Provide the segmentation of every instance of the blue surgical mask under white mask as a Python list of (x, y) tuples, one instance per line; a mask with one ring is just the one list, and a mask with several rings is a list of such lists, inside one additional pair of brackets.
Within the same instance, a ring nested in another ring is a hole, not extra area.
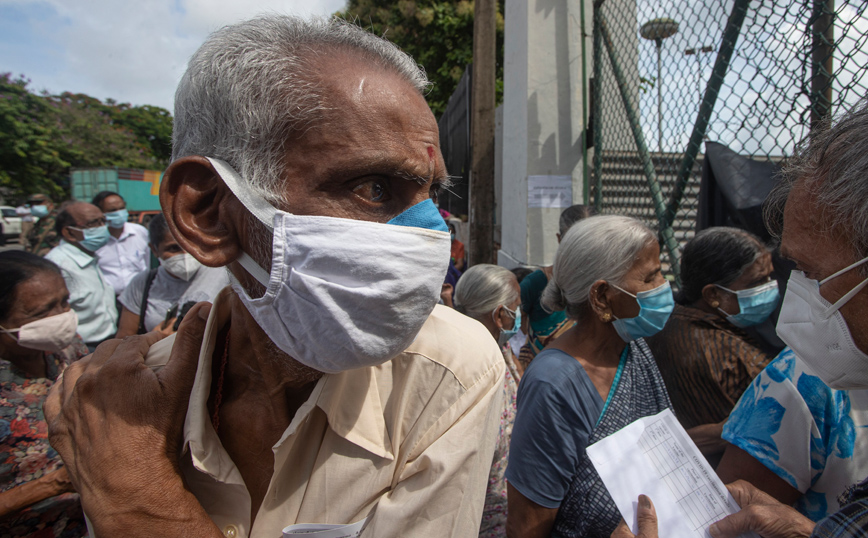
[(110, 237), (110, 233), (106, 225), (83, 229), (74, 227), (69, 228), (83, 232), (84, 239), (78, 241), (78, 244), (90, 252), (95, 252), (104, 246), (108, 241)]
[(106, 220), (109, 227), (118, 229), (119, 228), (123, 228), (125, 224), (129, 218), (129, 212), (125, 209), (105, 213)]
[(674, 307), (674, 300), (669, 281), (651, 290), (639, 292), (635, 295), (611, 283), (614, 288), (636, 299), (641, 311), (636, 317), (621, 319), (617, 318), (613, 321), (613, 325), (619, 336), (626, 342), (654, 335), (663, 329)]
[(213, 168), (245, 208), (273, 233), (271, 268), (267, 271), (247, 253), (242, 252), (236, 261), (267, 289), (262, 297), (254, 298), (233, 278), (233, 288), (253, 318), (277, 347), (302, 364), (319, 371), (333, 373), (382, 364), (401, 353), (416, 337), (438, 301), (450, 258), (450, 239), (446, 224), (431, 200), (416, 204), (386, 223), (381, 223), (313, 215), (295, 215), (275, 208), (225, 162), (209, 157)]
[(778, 305), (780, 298), (777, 281), (773, 280), (757, 287), (741, 290), (731, 290), (719, 285), (717, 287), (737, 296), (740, 312), (732, 315), (718, 307), (719, 311), (724, 315), (728, 321), (737, 327), (743, 328), (760, 324), (767, 320), (770, 315)]

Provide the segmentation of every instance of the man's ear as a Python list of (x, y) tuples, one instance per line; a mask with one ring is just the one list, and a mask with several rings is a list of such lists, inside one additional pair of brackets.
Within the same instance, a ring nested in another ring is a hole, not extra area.
[(226, 266), (240, 255), (240, 246), (236, 227), (238, 216), (243, 214), (243, 208), (205, 157), (197, 156), (187, 156), (174, 161), (165, 172), (160, 189), (160, 201), (169, 229), (180, 246), (206, 266), (215, 267)]
[(69, 226), (62, 228), (60, 236), (68, 242), (76, 243), (81, 240), (74, 235), (72, 231)]

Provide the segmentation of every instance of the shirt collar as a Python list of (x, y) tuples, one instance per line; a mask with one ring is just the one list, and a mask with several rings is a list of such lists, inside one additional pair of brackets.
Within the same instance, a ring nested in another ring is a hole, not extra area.
[(59, 246), (61, 247), (66, 255), (74, 261), (82, 268), (90, 264), (95, 262), (95, 257), (84, 252), (79, 248), (73, 244), (61, 239)]
[[(364, 368), (336, 374), (326, 374), (320, 379), (306, 402), (300, 407), (291, 423), (275, 446), (277, 448), (296, 431), (316, 406), (325, 413), (329, 427), (338, 435), (374, 455), (389, 460), (394, 459), (391, 441), (388, 435), (376, 375), (378, 367)], [(199, 470), (227, 483), (244, 484), (240, 474), (221, 444), (212, 424), (207, 405), (212, 378), (212, 357), (219, 331), (229, 320), (231, 312), (229, 299), (234, 292), (228, 287), (222, 290), (215, 299), (206, 324), (205, 334), (200, 351), (198, 365), (185, 421), (183, 451), (191, 454), (193, 463)]]

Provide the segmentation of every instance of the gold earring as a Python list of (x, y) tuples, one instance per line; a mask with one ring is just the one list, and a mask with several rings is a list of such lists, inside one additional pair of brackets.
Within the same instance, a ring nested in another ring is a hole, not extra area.
[(714, 308), (718, 308), (719, 306), (719, 302), (717, 301), (713, 301), (711, 304), (712, 307)]
[(607, 323), (611, 321), (612, 317), (612, 315), (610, 313), (606, 312), (601, 315), (601, 318), (602, 322)]

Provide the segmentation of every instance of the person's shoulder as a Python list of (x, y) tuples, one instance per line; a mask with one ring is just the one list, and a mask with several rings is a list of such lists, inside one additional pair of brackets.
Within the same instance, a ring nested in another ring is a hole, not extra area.
[(147, 228), (137, 223), (128, 222), (124, 224), (126, 229), (131, 235), (142, 237), (147, 241), (149, 236)]
[(540, 352), (531, 363), (522, 377), (522, 383), (528, 380), (534, 383), (541, 383), (561, 385), (575, 379), (574, 372), (584, 371), (578, 360), (569, 354), (559, 349), (548, 348)]
[(502, 353), (493, 337), (482, 324), (446, 306), (437, 305), (414, 341), (401, 355), (406, 356), (420, 357), (450, 371), (462, 386), (467, 387), (476, 383), (479, 379), (491, 375), (494, 369), (501, 368), (496, 373), (499, 382), (501, 372), (505, 367)]
[(548, 279), (543, 270), (538, 269), (525, 277), (520, 284), (521, 289), (528, 289), (547, 285)]
[(66, 243), (62, 243), (50, 249), (44, 256), (44, 258), (54, 263), (63, 268), (72, 261), (66, 247)]

